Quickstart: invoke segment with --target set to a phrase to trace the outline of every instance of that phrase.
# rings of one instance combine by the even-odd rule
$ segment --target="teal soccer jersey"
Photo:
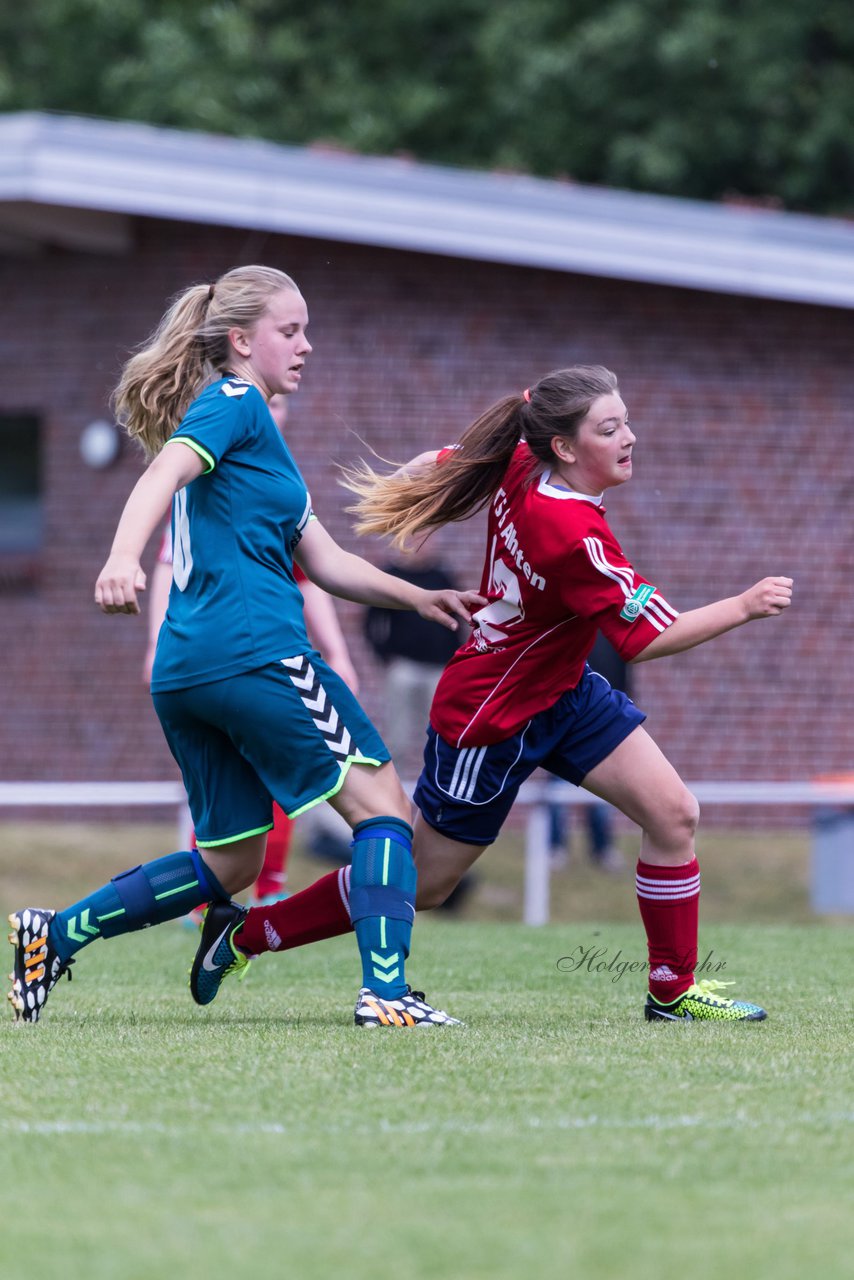
[[[175,494],[172,514],[173,580],[166,617],[159,635],[151,685],[152,692],[191,687],[259,668],[272,661],[306,653],[311,647],[305,630],[302,596],[294,577],[293,552],[311,515],[310,495],[261,393],[251,383],[229,376],[210,385],[193,403],[170,441],[182,441],[196,451],[205,463],[205,472]]]

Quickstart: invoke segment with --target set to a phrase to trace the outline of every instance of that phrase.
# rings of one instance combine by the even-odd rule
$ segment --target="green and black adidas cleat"
[[[693,985],[672,1003],[661,1003],[648,993],[644,1011],[646,1020],[686,1021],[694,1020],[743,1021],[761,1021],[767,1018],[766,1010],[752,1003],[728,999],[717,994],[718,990],[735,984],[707,979]]]

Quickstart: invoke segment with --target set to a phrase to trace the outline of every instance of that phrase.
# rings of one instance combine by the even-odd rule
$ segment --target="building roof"
[[[190,133],[145,125],[42,113],[0,114],[0,253],[36,251],[45,242],[104,252],[126,252],[133,240],[133,217],[150,217],[267,231],[529,267],[854,309],[854,226],[840,220],[588,187],[518,175],[450,169],[396,158],[373,158],[334,150]]]

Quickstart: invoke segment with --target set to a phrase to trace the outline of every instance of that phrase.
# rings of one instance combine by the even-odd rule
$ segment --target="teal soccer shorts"
[[[270,829],[273,798],[291,818],[338,792],[353,762],[379,766],[391,759],[382,739],[343,680],[313,651],[228,678],[183,689],[152,694],[154,705],[172,753],[181,769],[199,847],[213,847]]]

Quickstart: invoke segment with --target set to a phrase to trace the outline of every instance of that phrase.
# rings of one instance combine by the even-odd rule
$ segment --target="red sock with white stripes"
[[[249,955],[258,955],[267,951],[280,951],[290,949],[349,932],[352,928],[349,909],[349,888],[350,866],[325,875],[309,887],[281,901],[250,909],[235,939],[238,946]]]
[[[697,955],[698,909],[700,886],[699,866],[695,856],[690,862],[677,866],[655,865],[638,860],[636,886],[640,911],[647,935],[650,967],[649,989],[654,998],[663,1002],[672,1002],[693,984]]]

